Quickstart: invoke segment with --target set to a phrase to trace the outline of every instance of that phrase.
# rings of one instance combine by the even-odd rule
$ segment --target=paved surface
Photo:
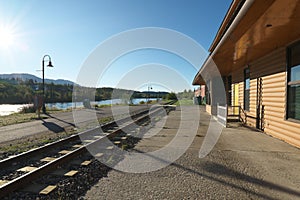
[[[243,127],[223,129],[222,134],[216,146],[210,154],[204,158],[199,159],[199,150],[207,130],[210,116],[202,111],[201,116],[200,127],[192,144],[185,154],[169,166],[153,172],[141,173],[127,173],[114,170],[111,170],[106,178],[103,178],[85,194],[84,199],[300,199],[300,150],[285,143],[262,133],[253,131]],[[153,129],[163,127],[159,133],[150,138],[145,138],[140,141],[133,151],[138,152],[147,152],[156,150],[163,147],[172,140],[176,133],[180,119],[180,108],[175,111],[171,112],[165,124],[158,123]],[[199,107],[190,107],[190,119],[195,113],[193,111]],[[190,134],[189,129],[186,127],[186,134]]]
[[[4,142],[14,141],[25,137],[49,132],[56,133],[63,131],[67,128],[74,127],[75,129],[75,124],[72,112],[63,112],[50,115],[49,114],[49,118],[44,120],[40,120],[12,125],[0,127],[0,143],[6,143]],[[92,114],[96,114],[98,118],[112,116],[112,111],[110,107],[107,107],[96,110],[98,111],[92,110],[84,110],[86,109],[77,110],[76,121],[76,126],[85,126],[93,121]],[[128,107],[118,106],[114,106],[114,116],[124,113],[128,110]],[[134,112],[146,108],[146,106],[130,106],[130,112]]]

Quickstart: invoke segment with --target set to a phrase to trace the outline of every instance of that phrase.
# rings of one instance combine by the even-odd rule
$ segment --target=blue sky
[[[104,41],[112,36],[131,29],[147,27],[157,27],[171,29],[186,35],[198,43],[207,51],[231,3],[231,0],[134,0],[54,0],[50,1],[42,0],[0,0],[0,73],[29,73],[41,77],[40,71],[42,58],[46,53],[51,56],[54,68],[46,68],[46,78],[76,80],[82,65],[94,49]],[[185,60],[169,53],[155,50],[142,50],[142,51],[124,55],[111,65],[111,67],[98,83],[100,87],[107,86],[116,86],[120,78],[139,65],[150,63],[158,63],[169,66],[179,73],[191,84],[193,78],[197,71]],[[178,87],[171,90],[182,90]],[[140,86],[142,90],[148,86]],[[154,84],[149,80],[149,84]]]

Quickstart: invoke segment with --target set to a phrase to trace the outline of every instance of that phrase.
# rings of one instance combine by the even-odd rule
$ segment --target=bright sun
[[[14,44],[15,40],[14,32],[11,29],[3,27],[0,27],[0,47],[6,49],[10,48]]]

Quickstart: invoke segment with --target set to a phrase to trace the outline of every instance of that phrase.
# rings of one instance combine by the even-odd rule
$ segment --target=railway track
[[[23,153],[13,157],[5,159],[0,161],[0,198],[7,197],[14,192],[38,179],[46,174],[52,173],[63,166],[77,159],[81,166],[87,166],[92,162],[91,157],[87,149],[92,146],[101,146],[101,143],[104,138],[108,138],[114,145],[106,147],[105,149],[100,150],[96,156],[105,156],[105,152],[117,147],[124,149],[129,148],[133,145],[135,138],[127,132],[135,125],[147,125],[149,122],[149,116],[156,116],[174,109],[174,107],[168,105],[174,104],[176,101],[172,101],[160,106],[158,106],[150,110],[145,110],[128,117],[114,121],[69,137]],[[46,196],[56,189],[56,185],[49,185],[39,191],[39,193]],[[77,174],[78,170],[71,170],[63,173],[63,175],[71,177]]]

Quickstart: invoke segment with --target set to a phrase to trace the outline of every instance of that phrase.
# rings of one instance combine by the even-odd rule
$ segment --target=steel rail
[[[54,160],[49,162],[44,165],[25,174],[0,186],[0,197],[6,196],[32,181],[53,170],[70,160],[88,151],[87,149],[90,145],[94,145],[99,142],[105,137],[108,137],[108,139],[112,139],[124,129],[129,127],[136,123],[138,123],[146,119],[148,116],[157,114],[163,111],[160,109],[156,109],[151,111],[151,113],[145,114],[145,111],[141,112],[143,115],[132,121],[128,124],[115,130],[108,135],[97,139],[74,150],[62,156],[61,156]],[[40,150],[43,147],[29,151],[29,155],[32,155]],[[46,145],[48,150],[49,146],[55,145],[62,144],[59,140],[53,144]],[[67,140],[71,138],[79,137],[79,134],[69,137]],[[85,133],[96,130],[94,128],[93,130],[89,130],[85,132]],[[164,109],[169,109],[167,105]],[[130,118],[131,120],[131,117],[126,117],[127,119]],[[23,156],[26,154],[19,154]],[[108,127],[108,124],[104,125]],[[10,158],[14,160],[16,158]],[[80,133],[80,134],[84,134],[84,133]],[[120,119],[123,120],[125,119]],[[111,122],[114,123],[116,122]],[[20,156],[15,156],[18,157]]]
[[[149,111],[148,110],[148,109],[144,110],[143,108],[143,110],[139,112],[139,111],[135,112],[132,116],[128,116],[124,118],[101,125],[103,126],[98,126],[94,128],[81,132],[75,135],[72,135],[68,137],[61,139],[51,143],[46,144],[40,147],[32,149],[28,151],[18,154],[18,155],[7,158],[0,161],[0,169],[4,169],[8,167],[14,163],[33,157],[33,156],[50,150],[72,142],[79,141],[81,136],[90,134],[92,132],[97,130],[98,129],[106,129],[116,123],[120,123],[129,119],[133,117],[133,118],[137,116],[141,115]]]

